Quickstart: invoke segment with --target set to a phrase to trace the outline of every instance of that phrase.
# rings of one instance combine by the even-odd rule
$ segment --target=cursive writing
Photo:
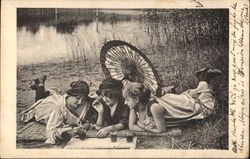
[[[229,101],[230,107],[229,111],[230,119],[230,123],[231,127],[230,131],[232,135],[231,140],[231,148],[234,153],[242,153],[244,152],[246,120],[250,117],[244,112],[246,112],[245,105],[246,107],[245,94],[246,87],[245,78],[246,64],[245,59],[246,49],[245,45],[246,41],[246,32],[245,28],[248,28],[249,23],[248,14],[249,14],[248,9],[248,5],[238,2],[234,2],[230,8],[230,24],[231,28],[230,33],[230,42],[231,46],[230,51],[230,65],[231,69],[230,78],[230,89],[229,93],[230,93],[229,97],[230,103]]]

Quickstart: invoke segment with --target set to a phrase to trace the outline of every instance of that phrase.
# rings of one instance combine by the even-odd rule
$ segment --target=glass
[[[115,131],[111,131],[110,135],[111,137],[111,142],[117,142],[117,132]]]
[[[80,129],[76,131],[78,132],[77,133],[80,139],[80,140],[84,140],[86,137],[86,130]]]
[[[133,133],[129,131],[126,136],[126,138],[127,142],[131,143],[133,140]]]

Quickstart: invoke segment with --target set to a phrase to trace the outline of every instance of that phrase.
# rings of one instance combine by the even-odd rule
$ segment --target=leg
[[[36,101],[40,99],[47,98],[45,97],[49,96],[50,92],[49,91],[45,91],[45,86],[44,88],[45,81],[47,76],[45,75],[43,75],[43,76],[37,79],[33,80],[32,80],[30,88],[31,88],[31,89],[36,91],[36,95],[35,99]]]
[[[198,98],[198,95],[199,97],[201,91],[205,90],[209,90],[210,88],[210,84],[212,79],[213,79],[219,75],[223,74],[222,73],[220,70],[212,68],[210,68],[206,67],[208,68],[203,68],[195,72],[195,76],[198,78],[199,82],[198,86],[196,87],[198,88],[192,89],[189,93],[189,95],[193,97],[194,98]]]
[[[47,98],[45,97],[49,96],[50,92],[49,91],[45,91],[45,88],[43,84],[42,86],[38,86],[38,88],[36,90],[36,98],[35,96],[36,101],[42,99]]]

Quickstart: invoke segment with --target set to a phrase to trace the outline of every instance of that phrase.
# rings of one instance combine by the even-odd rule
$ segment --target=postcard
[[[70,1],[64,0],[51,1],[47,0],[2,0],[1,9],[1,158],[118,158],[247,158],[249,154],[249,0],[146,0],[122,1],[107,0],[103,1],[97,0],[74,0]]]

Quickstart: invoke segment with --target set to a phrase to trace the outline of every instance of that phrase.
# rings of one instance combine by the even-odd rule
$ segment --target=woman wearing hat
[[[99,85],[99,89],[96,93],[100,96],[100,100],[97,100],[93,102],[93,106],[96,110],[98,113],[98,119],[96,123],[97,127],[98,125],[100,130],[99,130],[96,135],[98,137],[105,137],[112,131],[121,130],[127,128],[129,108],[124,105],[124,99],[122,95],[122,91],[123,85],[121,81],[110,78],[106,78],[108,79],[103,80],[101,84]]]
[[[71,82],[70,86],[71,88],[64,94],[60,94],[53,91],[50,92],[50,95],[43,99],[39,100],[35,103],[27,110],[21,113],[22,117],[21,118],[22,121],[27,122],[34,118],[35,120],[46,124],[46,135],[47,139],[45,143],[49,143],[53,144],[64,140],[63,135],[74,127],[80,126],[85,123],[90,122],[95,123],[96,120],[95,115],[95,110],[91,106],[93,100],[88,96],[89,92],[89,88],[88,84],[84,81]],[[39,87],[44,87],[43,85]]]

